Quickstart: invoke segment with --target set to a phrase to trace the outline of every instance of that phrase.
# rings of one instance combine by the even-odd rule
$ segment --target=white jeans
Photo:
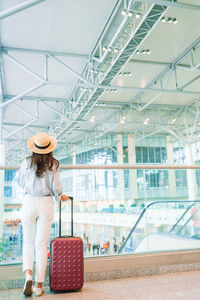
[[[51,196],[39,197],[33,197],[26,195],[23,201],[21,220],[22,220],[23,232],[23,271],[28,269],[33,270],[34,248],[35,248],[36,261],[36,265],[35,280],[38,282],[44,282],[47,262],[47,249],[50,231],[54,213],[53,199]]]

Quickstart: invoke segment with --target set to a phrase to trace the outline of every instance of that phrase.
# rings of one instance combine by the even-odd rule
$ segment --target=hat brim
[[[30,138],[29,139],[27,142],[28,148],[33,152],[39,154],[47,154],[53,151],[55,148],[57,144],[57,140],[54,137],[50,136],[50,144],[47,148],[43,149],[40,149],[36,147],[34,143],[34,138],[35,138],[34,136]]]

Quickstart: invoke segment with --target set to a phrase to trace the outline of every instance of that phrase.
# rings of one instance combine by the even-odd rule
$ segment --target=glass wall
[[[130,149],[128,147],[128,135],[122,135],[122,147],[123,163],[128,165],[130,155],[134,155],[137,164],[167,164],[169,159],[167,151],[167,147],[166,136],[156,136],[144,138],[145,139],[136,140],[135,145],[135,152],[132,154]],[[94,141],[89,139],[80,145],[76,145],[76,164],[96,164],[105,165],[118,163],[117,136],[113,135],[104,137],[101,139],[95,140],[95,146],[91,145]],[[98,199],[99,191],[103,195],[105,199],[111,199],[116,193],[116,188],[119,183],[118,176],[116,171],[109,172],[103,170],[98,176],[93,169],[89,171],[82,171],[77,179],[77,188],[76,195],[78,199],[85,199],[85,192],[91,200],[95,195]],[[164,198],[171,196],[170,191],[170,184],[168,171],[160,171],[162,170],[150,171],[146,170],[145,174],[139,169],[135,178],[138,191],[137,196],[133,198],[136,200],[144,197],[144,191],[141,187],[145,176],[146,183],[146,194],[151,199],[155,199],[159,197]],[[174,193],[174,197],[185,199],[188,197],[187,188],[187,179],[186,170],[175,170],[174,182],[176,189],[176,193]],[[185,164],[185,153],[183,145],[175,141],[174,144],[172,161],[176,164]],[[133,180],[128,170],[123,170],[123,180],[124,198],[128,199],[132,198],[131,191],[131,180]],[[67,164],[72,164],[72,157],[69,157],[61,160],[60,163]],[[68,184],[70,189],[70,179],[68,179]],[[66,186],[66,182],[62,184]]]
[[[84,241],[84,252],[86,256],[100,255],[117,253],[119,248],[139,217],[142,211],[150,202],[171,200],[179,202],[174,207],[182,211],[176,210],[173,220],[168,221],[168,215],[169,211],[156,209],[154,212],[159,215],[161,213],[168,223],[162,225],[164,231],[169,229],[168,225],[173,226],[175,222],[184,211],[185,207],[181,202],[188,199],[188,173],[186,170],[142,169],[131,170],[129,169],[119,170],[113,169],[89,169],[71,170],[61,169],[61,181],[63,188],[63,192],[69,195],[73,195],[75,200],[74,206],[75,218],[74,230],[76,235],[80,235]],[[82,165],[114,165],[122,161],[124,165],[128,164],[130,159],[134,158],[137,164],[147,164],[164,165],[169,163],[169,150],[165,136],[150,137],[140,140],[135,140],[134,149],[129,149],[129,139],[127,135],[122,136],[122,143],[120,146],[116,136],[112,135],[103,138],[95,142],[89,139],[83,144],[75,145],[69,156],[61,159],[60,164],[68,164],[72,165],[74,163]],[[2,184],[4,191],[4,200],[1,202],[4,210],[3,219],[3,233],[0,237],[0,250],[1,254],[0,258],[2,263],[9,263],[21,261],[22,239],[22,231],[20,219],[20,212],[23,195],[22,191],[16,186],[14,179],[16,172],[15,170],[5,170],[5,180]],[[172,150],[172,155],[171,160],[176,164],[185,163],[185,154],[183,145],[174,144]],[[64,233],[70,233],[69,222],[70,217],[69,210],[69,206],[64,205],[63,212],[63,227]],[[58,209],[55,203],[55,217],[51,232],[51,239],[58,234]],[[198,187],[200,184],[200,172],[196,169],[196,180]],[[153,225],[157,226],[156,219],[152,218]],[[142,229],[138,227],[137,232],[139,233]],[[135,154],[135,158],[130,156]],[[197,162],[198,154],[195,160]]]
[[[143,198],[133,199],[129,199],[121,198],[120,184],[115,184],[115,191],[111,197],[109,193],[113,188],[113,171],[119,179],[119,175],[122,170],[113,169],[99,170],[94,170],[62,170],[61,175],[63,186],[63,193],[74,195],[74,235],[82,237],[84,244],[84,255],[87,257],[102,255],[117,254],[119,250],[127,239],[126,247],[126,251],[134,253],[153,251],[169,250],[169,244],[171,250],[180,249],[195,249],[199,247],[200,228],[199,203],[175,200],[171,196],[166,200],[157,195],[157,200],[142,217],[139,225],[134,229],[134,233],[130,239],[128,238],[130,232],[136,225],[144,209],[146,209],[150,203],[154,203],[148,196],[147,192],[150,184],[156,185],[165,191],[164,186],[168,183],[169,179],[167,174],[168,170],[158,170],[154,169],[146,170],[135,170],[137,174],[141,173],[141,177],[138,176],[138,192],[143,189],[144,193]],[[11,185],[13,194],[10,194],[5,198],[3,220],[3,229],[0,241],[0,264],[7,264],[21,262],[22,258],[22,229],[20,215],[20,211],[23,198],[22,191],[17,187],[13,178],[15,171],[5,171],[8,175],[6,183]],[[67,201],[62,208],[62,234],[70,234],[70,205]],[[55,212],[54,219],[51,230],[51,239],[58,235],[58,206],[55,201]],[[74,193],[74,188],[80,185],[94,190],[94,195],[85,193],[81,197],[81,191],[77,189],[77,197]],[[108,196],[105,199],[105,193],[101,191],[102,185],[102,181]],[[165,248],[158,248],[158,244],[162,246],[162,241],[164,241]],[[151,247],[147,247],[147,241],[151,241]],[[86,172],[92,175],[86,179]],[[96,182],[92,179],[95,174]],[[107,185],[104,183],[107,177]],[[153,249],[153,241],[156,243]],[[176,230],[171,231],[175,226]],[[128,172],[134,171],[129,169]],[[79,180],[83,176],[84,179]],[[93,184],[92,188],[89,185]]]

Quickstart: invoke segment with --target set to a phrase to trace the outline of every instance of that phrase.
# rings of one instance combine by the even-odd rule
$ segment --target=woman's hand
[[[64,202],[68,200],[70,200],[70,199],[67,195],[63,194],[61,194],[61,201]]]

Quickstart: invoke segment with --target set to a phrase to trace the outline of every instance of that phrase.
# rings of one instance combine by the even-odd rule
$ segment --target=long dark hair
[[[51,152],[47,154],[38,154],[33,152],[31,156],[27,157],[30,159],[30,167],[36,168],[35,174],[37,177],[41,177],[46,170],[48,170],[52,171],[54,164],[57,170],[59,166],[59,162],[53,157],[53,153]]]

